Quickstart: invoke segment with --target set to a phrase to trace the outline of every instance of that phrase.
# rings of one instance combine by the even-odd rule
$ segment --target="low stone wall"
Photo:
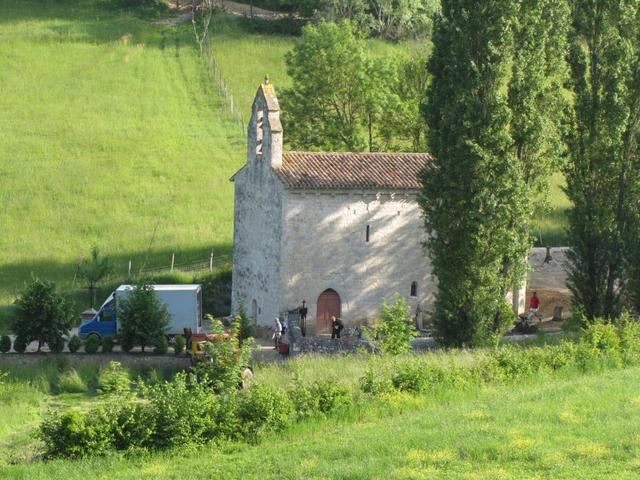
[[[68,362],[69,366],[83,365],[90,364],[99,366],[106,365],[112,361],[120,362],[124,367],[139,368],[143,368],[147,367],[156,368],[176,368],[180,370],[187,370],[191,364],[191,358],[185,355],[160,355],[137,353],[99,353],[95,354],[77,353],[73,354],[69,353],[54,354],[48,353],[9,353],[5,354],[0,354],[0,369],[14,365],[31,365],[43,362],[53,362],[57,361]]]

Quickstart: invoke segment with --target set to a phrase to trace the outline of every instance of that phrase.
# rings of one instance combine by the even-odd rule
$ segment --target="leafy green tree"
[[[373,19],[372,25],[374,34],[381,37],[396,40],[409,37],[414,37],[431,34],[432,25],[432,17],[438,11],[440,3],[438,0],[368,0],[369,12]]]
[[[379,340],[380,346],[383,352],[396,355],[406,352],[410,348],[411,342],[418,334],[412,319],[409,314],[409,307],[403,297],[396,293],[394,302],[390,305],[384,301],[382,305],[382,312],[381,323],[375,328],[375,335]]]
[[[380,115],[379,127],[381,150],[390,151],[400,151],[404,150],[417,151],[422,151],[426,149],[427,137],[427,128],[422,111],[422,105],[427,88],[429,77],[425,61],[421,58],[410,58],[398,60],[392,63],[394,70],[393,75],[387,76],[385,81],[390,83],[391,94],[386,95],[383,110],[384,118]]]
[[[25,342],[38,341],[38,352],[44,343],[57,344],[73,325],[74,321],[73,305],[62,295],[56,292],[56,288],[54,283],[36,279],[24,289],[16,301],[16,316],[11,325],[12,332]]]
[[[596,2],[585,0],[571,0],[572,22],[569,59],[574,100],[571,125],[567,137],[569,156],[565,171],[567,182],[566,192],[573,205],[569,212],[569,231],[571,240],[569,286],[573,296],[574,307],[581,309],[589,320],[597,317],[612,318],[618,315],[622,306],[623,288],[627,283],[625,268],[625,257],[636,250],[637,241],[634,233],[638,222],[639,158],[637,145],[640,128],[640,4],[635,0],[621,0],[613,2]],[[630,261],[631,284],[634,284],[634,261]]]
[[[143,279],[129,294],[118,306],[118,317],[120,325],[120,336],[122,343],[130,346],[141,345],[143,353],[146,346],[155,345],[159,337],[164,336],[164,332],[170,321],[169,315],[166,305],[160,301],[153,287],[148,280]]]
[[[339,151],[350,151],[373,150],[375,125],[390,93],[390,83],[384,78],[390,71],[382,62],[374,62],[365,51],[364,40],[358,36],[350,22],[339,24],[322,22],[318,25],[307,25],[300,40],[286,58],[288,72],[293,81],[293,86],[282,93],[283,117],[287,130],[287,141],[292,147],[314,150]]]
[[[11,347],[11,341],[10,337],[6,335],[2,335],[0,338],[0,353],[6,353],[10,351]]]
[[[113,270],[111,265],[107,258],[101,255],[97,246],[93,246],[91,252],[90,258],[84,261],[78,265],[78,276],[82,279],[86,280],[87,284],[86,288],[89,292],[91,308],[94,308],[96,296],[97,285],[109,275],[111,274]]]
[[[530,243],[526,230],[531,202],[521,163],[514,152],[508,91],[515,50],[514,21],[518,13],[516,0],[444,0],[434,36],[434,51],[428,65],[433,79],[428,92],[425,111],[429,130],[429,146],[436,160],[420,174],[423,187],[419,200],[424,212],[426,229],[429,235],[428,246],[434,272],[438,280],[434,317],[435,336],[444,345],[484,344],[502,334],[515,317],[505,299],[505,294],[521,281],[526,267],[525,259]]]

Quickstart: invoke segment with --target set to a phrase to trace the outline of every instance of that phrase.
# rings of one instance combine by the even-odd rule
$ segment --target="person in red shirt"
[[[533,294],[530,300],[530,309],[533,310],[537,311],[539,308],[539,299],[537,295],[537,292],[533,292]]]

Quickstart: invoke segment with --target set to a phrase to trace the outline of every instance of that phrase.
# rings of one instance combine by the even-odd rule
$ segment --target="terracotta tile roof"
[[[433,160],[432,155],[425,153],[384,153],[380,152],[364,153],[336,152],[327,153],[321,152],[284,152],[282,166],[274,170],[286,187],[296,189],[420,189],[420,184],[416,176],[422,168]]]

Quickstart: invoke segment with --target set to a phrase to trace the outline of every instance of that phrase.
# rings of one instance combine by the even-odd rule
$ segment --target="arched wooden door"
[[[326,289],[319,297],[317,303],[316,334],[326,334],[331,332],[331,317],[334,316],[339,319],[341,312],[341,302],[340,297],[337,292],[332,289]]]

